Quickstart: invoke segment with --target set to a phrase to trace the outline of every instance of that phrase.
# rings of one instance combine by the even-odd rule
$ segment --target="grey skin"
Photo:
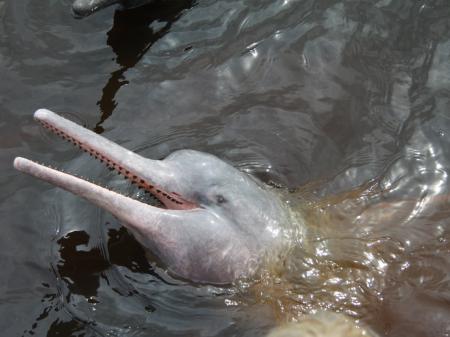
[[[123,7],[127,8],[131,8],[141,6],[152,2],[155,0],[75,0],[72,6],[72,10],[74,15],[79,18],[88,16],[99,10],[115,4],[121,5]]]
[[[87,181],[20,157],[14,159],[14,168],[60,187],[91,202],[114,215],[131,232],[142,245],[156,254],[172,273],[195,282],[217,284],[231,283],[238,278],[251,276],[258,268],[264,255],[281,247],[282,239],[282,230],[291,219],[288,209],[276,194],[246,174],[212,155],[192,150],[181,150],[173,153],[163,160],[153,160],[145,158],[114,143],[99,135],[76,124],[48,110],[40,109],[34,113],[34,118],[48,129],[99,159],[155,196],[164,204],[165,208],[155,207],[122,195]]]

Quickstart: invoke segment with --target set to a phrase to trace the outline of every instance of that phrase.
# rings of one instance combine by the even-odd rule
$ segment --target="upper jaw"
[[[169,185],[171,177],[168,173],[170,169],[167,164],[161,161],[147,159],[97,134],[74,123],[46,109],[39,109],[34,113],[34,118],[46,128],[93,156],[117,172],[130,180],[139,187],[152,194],[162,202],[166,208],[170,209],[179,210],[193,209],[199,207],[196,203],[186,200],[173,191],[166,191],[164,187]]]

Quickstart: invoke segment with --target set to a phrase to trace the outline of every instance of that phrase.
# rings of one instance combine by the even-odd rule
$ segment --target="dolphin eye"
[[[216,196],[216,200],[217,204],[222,204],[227,202],[227,200],[224,196],[219,194],[219,195]]]

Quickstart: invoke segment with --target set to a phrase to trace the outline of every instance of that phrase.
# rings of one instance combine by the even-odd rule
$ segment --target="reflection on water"
[[[66,1],[0,1],[0,117],[0,195],[2,274],[1,328],[4,336],[31,335],[94,336],[98,335],[137,336],[261,336],[281,322],[297,319],[306,313],[328,310],[347,314],[369,326],[381,336],[436,337],[450,335],[449,285],[450,253],[449,206],[450,54],[450,5],[447,0],[299,1],[185,1],[157,4],[117,14],[110,8],[82,21],[72,20]],[[278,189],[294,212],[305,219],[304,236],[287,247],[282,257],[271,256],[259,275],[226,288],[195,285],[169,277],[161,264],[142,250],[113,217],[74,197],[11,171],[12,157],[21,155],[51,163],[129,193],[134,193],[127,184],[84,155],[42,132],[31,120],[32,110],[44,106],[63,113],[117,142],[150,158],[161,158],[178,149],[189,148],[214,153]]]
[[[192,6],[193,1],[177,1],[165,5],[159,8],[153,5],[149,5],[126,11],[117,11],[114,16],[113,27],[108,33],[108,38],[107,43],[112,49],[117,56],[116,63],[121,67],[117,70],[112,72],[111,76],[103,89],[101,98],[98,102],[101,113],[101,118],[94,129],[98,134],[104,131],[101,125],[112,113],[117,105],[115,101],[115,97],[121,86],[129,84],[124,75],[127,70],[135,66],[152,45],[156,41],[169,31],[174,21],[178,19],[182,12]]]

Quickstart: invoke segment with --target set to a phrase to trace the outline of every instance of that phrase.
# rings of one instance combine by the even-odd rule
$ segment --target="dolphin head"
[[[74,176],[19,157],[13,162],[16,169],[51,183],[82,197],[113,214],[132,232],[140,243],[159,257],[171,272],[183,278],[202,283],[223,284],[229,283],[240,277],[250,276],[259,266],[262,256],[279,245],[282,240],[282,229],[290,219],[289,210],[275,193],[251,177],[213,155],[191,150],[181,150],[173,153],[163,160],[153,160],[145,158],[48,110],[40,109],[33,115],[43,126],[87,152],[159,199],[165,208],[160,208],[138,201]]]

